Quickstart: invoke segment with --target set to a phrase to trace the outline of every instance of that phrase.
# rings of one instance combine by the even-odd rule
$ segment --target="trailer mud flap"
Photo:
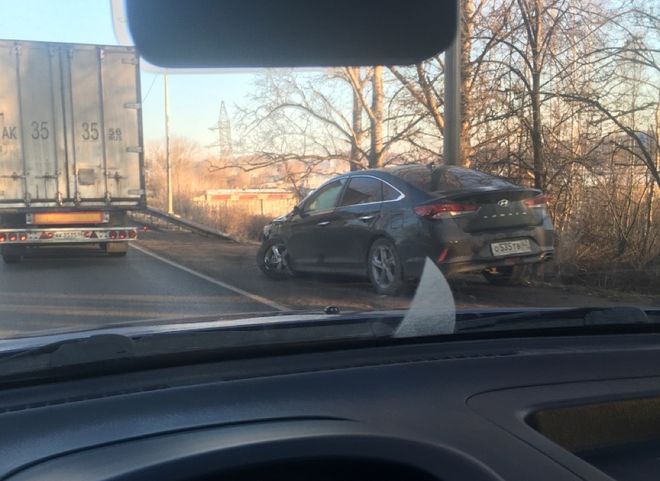
[[[128,243],[126,242],[110,242],[106,244],[106,252],[110,254],[111,253],[126,253],[128,250]]]

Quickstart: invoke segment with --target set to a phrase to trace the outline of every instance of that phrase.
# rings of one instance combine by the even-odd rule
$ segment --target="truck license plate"
[[[74,240],[84,238],[84,233],[81,231],[67,231],[63,232],[55,232],[52,239],[69,240]]]
[[[521,240],[510,241],[491,243],[491,250],[494,256],[504,256],[512,254],[528,253],[531,252],[531,247],[529,239],[523,239]]]

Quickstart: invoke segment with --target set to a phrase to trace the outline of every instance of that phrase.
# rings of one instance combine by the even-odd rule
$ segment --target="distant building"
[[[260,215],[276,217],[284,214],[290,211],[297,202],[297,198],[295,193],[282,189],[212,189],[206,191],[204,195],[194,198],[195,203],[218,208],[234,209],[243,211],[249,215]]]
[[[304,188],[310,190],[316,189],[317,188],[324,183],[329,180],[338,175],[334,173],[315,173],[307,176],[304,180]]]

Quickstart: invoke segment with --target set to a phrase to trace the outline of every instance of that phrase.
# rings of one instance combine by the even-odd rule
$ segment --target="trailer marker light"
[[[13,241],[12,242],[17,240],[17,234],[15,233],[10,233],[8,237],[9,241]]]

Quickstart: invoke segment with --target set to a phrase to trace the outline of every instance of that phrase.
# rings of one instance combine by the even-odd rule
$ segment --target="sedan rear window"
[[[431,191],[431,171],[428,167],[420,166],[419,167],[409,168],[393,171],[392,173],[406,182],[425,192]]]
[[[448,191],[488,187],[493,188],[510,188],[516,186],[500,178],[495,177],[479,171],[457,167],[439,168],[434,169],[424,166],[408,168],[393,172],[398,177],[419,189],[425,192]]]
[[[508,188],[515,187],[515,185],[503,179],[486,174],[480,171],[456,167],[444,169],[446,177],[451,177],[451,180],[448,180],[447,184],[456,186],[457,189],[464,188],[492,187],[499,188]]]

